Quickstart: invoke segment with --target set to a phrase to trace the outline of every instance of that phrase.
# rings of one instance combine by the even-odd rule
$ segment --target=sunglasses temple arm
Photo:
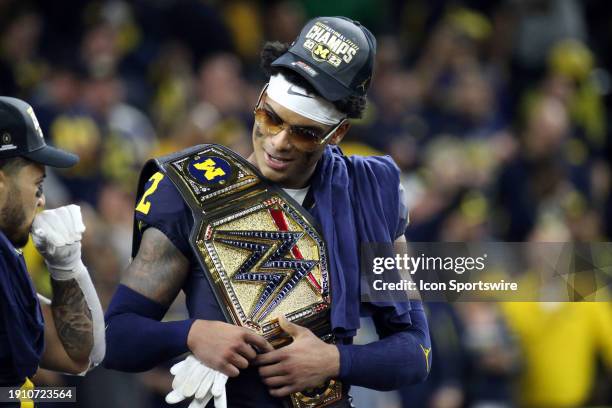
[[[339,123],[322,139],[317,143],[320,145],[322,145],[328,142],[328,141],[344,123],[347,122],[347,119],[344,119]]]

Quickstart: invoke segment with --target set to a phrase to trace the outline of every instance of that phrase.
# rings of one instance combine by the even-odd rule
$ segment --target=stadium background
[[[343,15],[359,20],[376,34],[378,41],[377,65],[365,117],[356,122],[342,146],[346,153],[391,154],[401,168],[412,220],[406,236],[413,241],[609,241],[612,233],[610,182],[612,27],[607,0],[387,1],[376,0],[230,1],[145,0],[127,1],[46,1],[0,0],[0,94],[27,99],[34,106],[48,141],[80,155],[80,165],[68,171],[51,173],[45,185],[48,207],[79,201],[83,208],[87,228],[82,252],[105,309],[129,257],[136,176],[145,159],[200,143],[221,143],[248,155],[253,106],[264,80],[258,68],[258,53],[263,40],[291,41],[308,18],[319,15]],[[371,393],[356,389],[361,407],[504,407],[517,406],[568,407],[612,405],[612,305],[604,302],[576,304],[428,304],[434,346],[431,376],[425,384],[395,393]],[[171,379],[165,366],[146,373],[128,374],[96,369],[85,378],[71,378],[41,370],[35,379],[39,385],[78,385],[79,407],[162,407]],[[29,265],[41,293],[49,293],[48,278],[41,261],[29,245],[26,250]],[[178,319],[185,313],[179,299],[172,313]]]

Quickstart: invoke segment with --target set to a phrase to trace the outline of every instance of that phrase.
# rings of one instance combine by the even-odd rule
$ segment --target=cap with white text
[[[358,22],[345,17],[317,17],[306,23],[299,36],[292,44],[288,51],[273,62],[271,66],[280,66],[289,68],[303,77],[326,99],[333,102],[349,96],[365,96],[370,84],[373,71],[376,48],[376,40],[372,33],[365,27]]]

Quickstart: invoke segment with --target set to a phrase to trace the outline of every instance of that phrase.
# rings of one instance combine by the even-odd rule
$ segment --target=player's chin
[[[270,167],[264,165],[260,170],[265,177],[272,182],[281,184],[287,181],[289,178],[288,172],[283,170],[274,169]]]
[[[28,228],[27,230],[18,232],[11,238],[12,237],[9,237],[10,241],[14,244],[15,248],[22,248],[26,246],[29,240],[30,233],[30,229]]]

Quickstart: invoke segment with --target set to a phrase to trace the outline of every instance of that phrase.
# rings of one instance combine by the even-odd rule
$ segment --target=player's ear
[[[339,144],[342,140],[348,131],[350,129],[351,125],[348,121],[346,121],[339,127],[331,138],[329,143],[333,145]]]

